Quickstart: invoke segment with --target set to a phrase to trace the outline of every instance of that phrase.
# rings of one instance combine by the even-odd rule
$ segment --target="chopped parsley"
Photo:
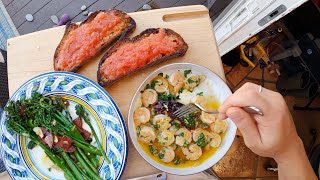
[[[136,131],[138,136],[140,136],[140,133],[141,129],[139,125],[137,128],[136,126]]]
[[[184,70],[184,76],[187,77],[187,75],[191,73],[193,71],[189,70]]]
[[[179,94],[183,92],[184,88],[181,88],[178,92]]]
[[[177,128],[180,128],[181,126],[178,122],[174,121],[170,124],[173,124],[171,125]]]
[[[48,168],[49,171],[51,171],[51,168]]]
[[[176,150],[178,146],[175,144],[172,145],[173,150]]]
[[[157,75],[163,77],[164,74],[162,73],[160,73]]]
[[[153,82],[152,80],[150,87],[151,85],[151,89],[155,89],[156,82],[157,83],[159,82],[155,80]]]
[[[166,73],[165,78],[168,79],[169,77],[168,73],[167,75]]]
[[[178,136],[184,137],[184,133],[183,132],[177,135]]]
[[[185,148],[189,145],[189,142],[188,144],[186,140],[183,145],[184,149]]]
[[[167,101],[174,100],[178,99],[178,98],[169,92],[165,92],[163,93],[159,93],[158,96],[158,101]]]
[[[198,92],[200,93],[196,93],[198,94],[196,95],[203,96],[203,92]]]
[[[153,125],[156,130],[158,130],[160,128],[159,123],[158,125],[157,123]]]
[[[168,140],[168,137],[166,137],[163,139]]]
[[[159,153],[158,155],[159,159],[163,159],[164,158],[164,154],[163,153]]]
[[[205,147],[207,144],[205,137],[203,133],[201,133],[198,138],[196,142],[195,142],[198,146],[203,147]]]
[[[174,163],[176,165],[180,164],[182,161],[182,160],[183,159],[179,158],[175,160]]]
[[[190,114],[186,116],[183,118],[184,125],[189,128],[193,128],[193,130],[196,126],[196,123],[195,118],[193,114]]]
[[[149,150],[152,154],[156,154],[158,152],[156,148],[154,146],[150,145],[149,146]]]
[[[29,141],[28,146],[27,144],[28,149],[33,149],[37,144],[33,141]]]
[[[196,82],[190,78],[188,78],[187,81],[189,84]]]

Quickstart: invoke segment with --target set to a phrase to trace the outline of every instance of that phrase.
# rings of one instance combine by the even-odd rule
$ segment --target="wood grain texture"
[[[152,0],[127,0],[125,1],[124,1],[115,7],[117,9],[121,10],[125,12],[134,12],[138,10],[140,8],[145,4],[146,4]]]
[[[146,69],[127,77],[116,83],[106,89],[118,105],[123,115],[126,123],[130,102],[136,90],[142,81],[152,72],[156,69],[166,64],[177,62],[190,62],[204,66],[212,70],[225,80],[225,78],[213,31],[212,25],[207,8],[201,5],[189,6],[138,12],[129,14],[134,18],[137,23],[137,28],[131,36],[135,36],[145,29],[152,27],[163,27],[170,28],[180,34],[189,45],[189,49],[184,57],[173,59]],[[46,72],[53,71],[53,55],[56,48],[62,37],[65,27],[62,26],[9,39],[8,44],[8,69],[9,91],[11,95],[23,83],[27,80],[35,76]],[[145,161],[138,153],[133,146],[129,137],[129,148],[128,161],[122,179],[146,175],[159,172],[159,171]],[[92,80],[96,81],[96,73],[99,61],[104,52],[102,53],[80,69],[78,73],[84,75]],[[181,18],[177,20],[169,22],[162,21],[164,15],[169,14],[174,17],[176,13],[186,13],[195,14],[195,16],[190,15],[187,19]]]
[[[63,14],[67,13],[70,17],[70,19],[72,19],[78,15],[82,13],[82,12],[80,9],[82,5],[86,5],[88,7],[97,1],[98,0],[83,0],[79,1],[73,1],[64,7],[56,13],[55,14],[59,19]],[[46,22],[45,22],[38,27],[37,30],[42,30],[53,27],[55,25],[49,17]]]
[[[6,9],[10,17],[11,17],[15,14],[16,14],[17,11],[16,11],[12,5],[13,4],[10,4],[6,6]]]
[[[152,0],[151,2],[156,4],[161,8],[166,8],[170,7],[179,1],[180,0]]]
[[[31,0],[15,0],[11,2],[12,7],[14,8],[16,12],[20,11],[24,6],[28,4]]]
[[[179,1],[172,6],[176,7],[181,6],[194,5],[203,4],[201,3],[205,2],[205,0],[181,0]]]
[[[9,5],[13,0],[2,0],[2,1],[4,5],[5,6]]]
[[[12,17],[11,18],[13,22],[17,28],[26,21],[25,16],[27,14],[33,14],[37,12],[38,11],[49,2],[52,0],[33,0],[30,2],[23,8]]]
[[[95,2],[95,3],[88,7],[88,11],[91,12],[93,12],[99,10],[103,10],[112,9],[123,1],[124,0],[99,0]],[[73,22],[77,22],[82,21],[88,16],[85,16],[81,13],[72,19]]]
[[[32,16],[34,16],[34,19],[32,23],[26,21],[19,27],[18,28],[18,32],[19,30],[20,34],[25,34],[33,32],[43,23],[49,19],[50,19],[51,15],[53,15],[72,1],[73,0],[52,0]]]

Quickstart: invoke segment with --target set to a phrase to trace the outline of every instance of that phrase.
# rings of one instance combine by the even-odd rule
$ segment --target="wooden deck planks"
[[[91,12],[93,12],[97,10],[107,9],[111,9],[113,8],[122,2],[124,0],[100,0],[96,2],[95,3],[88,7],[88,11]],[[73,18],[72,21],[75,22],[83,21],[86,17],[87,16],[83,16],[80,12],[80,14]]]
[[[98,0],[88,0],[74,1],[74,0],[66,6],[64,7],[56,13],[55,14],[59,19],[63,14],[67,13],[70,17],[72,19],[78,15],[82,13],[82,12],[80,9],[82,5],[84,5],[88,7],[97,1]],[[53,27],[55,25],[50,18],[49,19],[38,27],[37,30],[42,30]]]
[[[2,0],[2,1],[4,5],[5,6],[9,5],[13,0]]]
[[[33,0],[30,2],[23,8],[12,17],[10,18],[14,21],[13,22],[17,28],[26,21],[25,16],[27,14],[34,14],[38,11],[44,6],[52,0]]]
[[[19,11],[31,1],[32,0],[15,0],[10,3],[17,13]]]
[[[55,25],[50,18],[51,15],[56,15],[59,17],[65,13],[69,14],[73,22],[83,21],[86,17],[82,13],[80,9],[81,5],[86,5],[89,12],[91,12],[102,9],[110,9],[114,8],[122,10],[126,12],[132,12],[136,11],[141,10],[143,5],[147,3],[156,7],[157,8],[166,8],[174,6],[180,6],[200,4],[207,5],[207,0],[2,0],[6,6],[7,10],[18,30],[20,34],[24,34],[36,31],[45,29],[50,28]],[[229,4],[231,0],[217,0],[213,7],[211,8],[210,12],[210,16],[213,18],[217,17],[222,11],[225,6]],[[34,22],[28,22],[24,19],[26,14],[33,14],[34,18]]]
[[[25,21],[19,28],[18,26],[18,31],[22,34],[33,32],[42,24],[50,18],[51,16],[52,15],[56,13],[71,2],[73,0],[55,0],[51,1],[42,8],[32,16],[34,16],[34,18],[33,22],[29,22]]]
[[[206,0],[181,0],[179,1],[172,6],[174,7],[183,6],[192,5],[196,5],[204,3]]]
[[[121,10],[125,12],[134,12],[138,10],[140,8],[145,4],[146,4],[152,0],[127,0],[125,1],[124,1],[115,7],[117,9]]]

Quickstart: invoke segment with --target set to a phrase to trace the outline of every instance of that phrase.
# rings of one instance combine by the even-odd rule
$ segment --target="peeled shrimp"
[[[193,144],[191,144],[187,147],[186,148],[182,147],[182,151],[185,156],[188,160],[196,160],[200,158],[202,154],[202,150],[201,147],[197,146],[198,145],[191,143]]]
[[[169,116],[161,114],[154,116],[152,122],[153,120],[153,125],[159,126],[158,127],[160,131],[164,131],[171,127],[170,120],[171,122],[171,118]]]
[[[200,117],[201,121],[204,123],[209,124],[213,123],[216,119],[216,115],[214,114],[210,114],[203,111],[202,110]]]
[[[207,99],[203,96],[197,95],[191,99],[191,102],[196,103],[203,107],[203,108],[207,109]]]
[[[220,146],[221,142],[221,136],[219,134],[215,133],[210,133],[209,135],[210,139],[210,143],[209,143],[211,147],[216,148]]]
[[[134,112],[133,118],[134,118],[135,125],[138,126],[141,124],[143,124],[147,123],[150,119],[150,113],[149,109],[148,109],[144,107],[141,107],[137,108]]]
[[[170,147],[165,147],[161,149],[159,153],[159,157],[162,161],[167,163],[172,161],[174,159],[175,155],[175,154],[174,150]]]
[[[180,146],[184,146],[186,144],[190,144],[192,140],[192,136],[190,131],[188,129],[184,128],[180,128],[179,130],[175,132],[176,138],[176,139],[175,143]]]
[[[226,132],[227,128],[228,128],[228,124],[226,120],[223,120],[217,119],[214,123],[210,124],[210,129],[214,132],[218,134]]]
[[[155,81],[156,82],[154,88],[157,92],[161,93],[165,92],[168,88],[168,83],[167,79],[164,78],[160,76],[156,77],[153,81]]]
[[[152,89],[148,89],[144,90],[144,91],[141,96],[142,104],[146,107],[147,107],[152,104],[153,104],[157,101],[158,95],[156,91]]]
[[[171,122],[171,127],[169,129],[170,131],[176,133],[174,132],[178,131],[181,126],[181,122],[177,120],[175,120]]]
[[[162,143],[160,144],[164,146],[168,146],[170,145],[175,141],[174,134],[173,132],[167,131],[162,131],[162,132],[158,134],[158,139],[159,143]]]
[[[188,90],[193,91],[195,87],[197,87],[202,81],[200,80],[202,80],[200,75],[194,74],[189,74],[191,75],[187,75],[189,76],[184,80],[185,84],[184,88]]]
[[[194,141],[196,142],[199,138],[200,134],[203,134],[205,138],[205,141],[208,142],[209,140],[208,136],[209,136],[210,133],[207,131],[201,128],[198,128],[192,131],[192,135],[193,141]]]
[[[153,128],[148,126],[143,126],[140,131],[139,138],[140,141],[146,144],[148,144],[152,142],[154,142],[154,141],[156,137],[156,136],[155,132]]]
[[[169,83],[174,87],[173,91],[174,89],[174,94],[177,94],[179,90],[183,87],[185,83],[184,82],[184,78],[185,78],[183,74],[180,72],[176,72],[172,74],[169,78]]]

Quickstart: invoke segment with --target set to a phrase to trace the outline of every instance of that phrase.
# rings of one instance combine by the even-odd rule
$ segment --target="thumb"
[[[239,107],[231,107],[227,109],[226,114],[230,119],[234,122],[241,132],[243,136],[245,143],[248,147],[252,147],[257,145],[257,144],[261,142],[261,140],[259,132],[254,119],[246,112],[241,108]]]

